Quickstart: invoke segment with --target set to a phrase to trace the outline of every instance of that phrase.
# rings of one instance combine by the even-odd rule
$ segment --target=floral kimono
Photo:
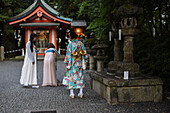
[[[82,61],[83,59],[86,63],[87,61],[87,53],[85,49],[84,44],[82,42],[75,39],[73,40],[72,40],[70,44],[69,44],[67,48],[67,52],[65,58],[64,63],[66,63],[66,67],[68,71],[67,73],[66,71],[66,73],[68,77],[68,89],[78,89],[83,88],[85,87],[84,82],[84,78],[82,66]]]

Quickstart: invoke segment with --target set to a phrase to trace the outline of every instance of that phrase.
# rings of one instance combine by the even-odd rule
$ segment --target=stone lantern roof
[[[130,2],[129,4],[125,4],[119,7],[117,13],[118,16],[125,17],[134,16],[135,17],[143,13],[143,9],[131,4]]]

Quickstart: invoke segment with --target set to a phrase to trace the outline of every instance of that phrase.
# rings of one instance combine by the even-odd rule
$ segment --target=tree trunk
[[[162,12],[161,14],[162,10],[162,4],[161,0],[159,2],[159,8],[158,6],[159,12],[159,21],[160,19],[159,23],[159,27],[161,32],[162,32]]]

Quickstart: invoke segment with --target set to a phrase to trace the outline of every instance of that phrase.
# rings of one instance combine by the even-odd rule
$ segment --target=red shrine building
[[[78,33],[76,34],[80,34],[86,26],[86,22],[83,20],[74,20],[70,18],[62,17],[64,16],[59,16],[59,12],[58,12],[47,4],[44,0],[35,0],[34,3],[25,10],[19,14],[13,17],[12,17],[8,20],[10,25],[12,25],[16,28],[19,29],[24,30],[25,38],[25,44],[27,43],[30,37],[30,35],[32,32],[37,34],[38,38],[36,41],[36,45],[39,51],[38,55],[44,55],[44,53],[47,48],[48,43],[52,43],[55,45],[56,49],[60,48],[62,50],[61,53],[64,53],[64,49],[66,49],[67,43],[68,45],[66,34],[66,30],[72,28]]]

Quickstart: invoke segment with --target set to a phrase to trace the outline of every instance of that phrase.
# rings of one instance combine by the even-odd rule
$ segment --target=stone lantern
[[[93,57],[96,59],[97,63],[97,72],[103,72],[104,70],[104,59],[108,56],[105,56],[105,54],[104,49],[108,47],[107,45],[103,44],[101,39],[98,39],[98,43],[96,45],[92,46],[92,49],[96,49],[96,56]]]
[[[123,49],[124,55],[123,62],[119,63],[118,66],[119,67],[116,73],[118,75],[122,76],[125,70],[129,72],[129,77],[136,77],[140,75],[139,69],[139,65],[136,63],[134,63],[133,54],[133,40],[138,31],[136,28],[137,26],[137,21],[136,17],[143,12],[142,11],[140,8],[139,8],[130,4],[127,4],[122,6],[118,9],[118,13],[120,17],[122,17],[121,21],[120,22],[122,30],[123,40],[124,38],[124,45]]]
[[[117,12],[116,13],[118,19],[119,17],[119,27],[114,27],[112,30],[113,35],[112,36],[114,39],[114,61],[109,62],[108,66],[108,70],[107,73],[103,72],[103,61],[105,57],[104,50],[105,46],[106,48],[108,46],[104,45],[99,41],[100,42],[92,47],[92,48],[97,50],[97,54],[93,57],[97,60],[97,73],[96,71],[92,71],[89,75],[91,79],[91,88],[95,91],[102,97],[106,99],[108,103],[114,105],[118,103],[135,102],[149,102],[147,101],[156,102],[161,102],[162,100],[162,87],[163,83],[161,79],[158,77],[153,77],[142,74],[140,74],[139,69],[139,65],[136,63],[134,63],[133,54],[133,40],[138,31],[136,28],[137,26],[137,21],[136,17],[141,13],[140,8],[134,6],[130,4],[126,4],[121,6],[120,6]],[[121,25],[122,31],[121,35],[122,34],[123,36],[122,40],[118,40],[118,37],[116,33],[117,29],[120,28]],[[129,76],[127,78],[127,71],[129,72]],[[120,54],[122,49],[123,51],[123,55]],[[122,48],[122,43],[123,41],[123,50]],[[121,55],[122,56],[123,56],[123,61],[122,59]],[[115,20],[112,21],[116,22]]]

